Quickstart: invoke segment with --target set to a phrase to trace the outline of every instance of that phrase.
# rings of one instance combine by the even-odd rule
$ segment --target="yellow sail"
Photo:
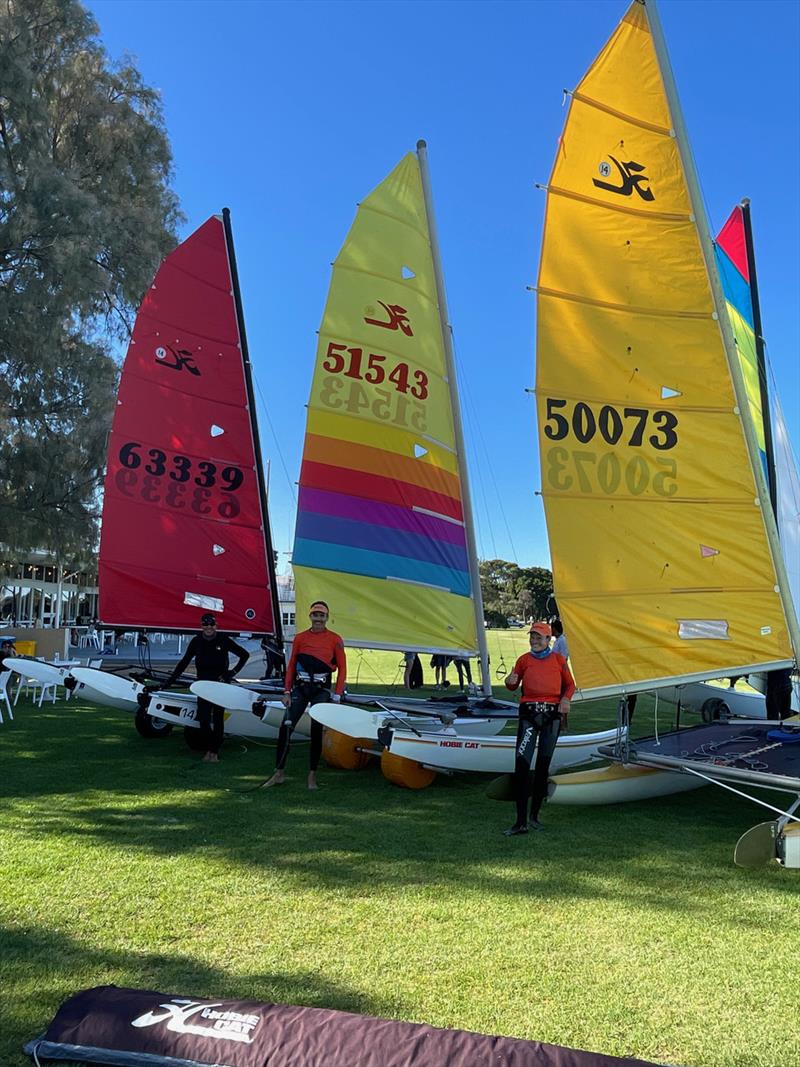
[[[613,690],[666,679],[708,677],[749,665],[785,664],[792,660],[791,646],[750,455],[662,75],[645,5],[635,1],[574,93],[549,184],[538,289],[537,392],[542,485],[557,597],[578,684],[582,690]]]
[[[315,599],[324,599],[331,608],[331,625],[352,646],[474,654],[478,649],[460,470],[428,221],[418,158],[410,152],[362,203],[336,262],[320,332],[306,428],[293,561],[299,615]]]

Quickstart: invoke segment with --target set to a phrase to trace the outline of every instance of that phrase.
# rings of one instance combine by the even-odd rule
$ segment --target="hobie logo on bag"
[[[593,183],[596,187],[625,196],[631,196],[632,192],[636,191],[642,200],[650,202],[655,199],[653,192],[649,187],[649,177],[644,174],[645,166],[634,161],[620,162],[614,156],[608,155],[617,169],[621,184],[617,185],[604,181],[593,179]],[[604,179],[612,176],[612,168],[608,162],[604,161],[599,164],[599,172]]]
[[[241,1013],[230,1010],[219,1011],[222,1002],[202,1002],[177,998],[158,1005],[163,1012],[149,1011],[130,1022],[133,1027],[142,1028],[165,1024],[165,1028],[172,1032],[216,1039],[251,1043],[253,1033],[261,1020],[258,1015]]]

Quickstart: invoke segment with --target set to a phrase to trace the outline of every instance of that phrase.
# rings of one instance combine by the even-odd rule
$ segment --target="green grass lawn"
[[[762,818],[758,808],[712,788],[637,805],[602,809],[546,808],[547,832],[509,840],[500,833],[512,820],[512,806],[487,800],[482,777],[439,778],[427,791],[409,792],[390,786],[376,765],[354,773],[321,768],[319,792],[305,790],[307,746],[298,744],[290,755],[288,784],[278,789],[245,791],[263,779],[274,764],[274,748],[229,739],[219,765],[204,765],[187,750],[179,734],[155,742],[140,739],[128,714],[71,702],[35,708],[21,700],[15,722],[0,727],[0,1065],[22,1067],[21,1044],[42,1030],[64,998],[86,986],[110,983],[192,995],[253,998],[334,1008],[516,1036],[695,1067],[797,1067],[800,1036],[794,1002],[800,950],[800,878],[775,866],[748,872],[732,866],[736,837]],[[574,712],[573,730],[605,725],[613,716],[613,703]],[[381,661],[364,657],[358,675],[363,688],[392,684]],[[519,631],[492,652],[492,664],[514,659],[512,645],[527,646]],[[391,671],[400,657],[386,653]]]

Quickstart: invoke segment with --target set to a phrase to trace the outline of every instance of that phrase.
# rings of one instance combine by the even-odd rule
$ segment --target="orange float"
[[[371,757],[369,752],[358,751],[359,748],[370,748],[374,743],[368,739],[351,737],[329,728],[324,733],[323,740],[322,753],[328,765],[335,768],[350,770],[361,769],[367,765]]]
[[[381,754],[381,766],[382,772],[387,779],[395,785],[406,788],[416,790],[425,788],[430,785],[436,776],[436,772],[415,761],[391,753],[388,749],[384,749]]]

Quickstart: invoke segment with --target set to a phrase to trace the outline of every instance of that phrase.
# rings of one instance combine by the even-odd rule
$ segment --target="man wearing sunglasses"
[[[205,613],[201,619],[202,631],[191,639],[183,656],[172,672],[165,687],[169,688],[183,672],[191,661],[195,662],[197,680],[230,682],[243,667],[249,658],[247,650],[235,643],[230,636],[218,633],[216,618],[212,613]],[[197,706],[197,718],[206,749],[203,762],[215,763],[219,761],[219,750],[222,744],[224,732],[224,708],[198,697]],[[231,653],[239,658],[235,666],[231,671],[229,660]]]
[[[339,702],[344,691],[346,679],[346,659],[342,637],[326,628],[330,610],[324,601],[317,601],[311,604],[309,615],[311,625],[309,629],[297,634],[292,642],[292,652],[286,671],[283,701],[286,710],[278,738],[275,773],[264,785],[271,786],[282,784],[285,779],[285,769],[292,733],[302,715],[310,705],[328,701]],[[308,789],[317,789],[316,773],[322,749],[323,726],[312,718],[309,760]],[[331,694],[332,677],[334,670],[337,674],[335,693]]]

